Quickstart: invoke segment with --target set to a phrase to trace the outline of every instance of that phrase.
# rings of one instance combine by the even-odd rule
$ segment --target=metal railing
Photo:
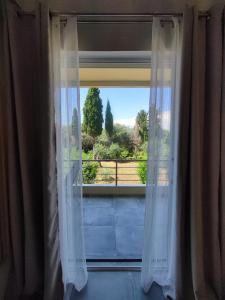
[[[84,179],[84,184],[92,183],[93,184],[106,184],[115,185],[115,186],[119,185],[136,184],[134,185],[144,184],[140,173],[142,169],[142,176],[144,177],[146,172],[147,177],[147,160],[135,159],[112,159],[108,160],[108,159],[103,160],[97,159],[91,160],[82,160],[83,168],[83,172],[86,164],[87,167],[87,163],[97,163],[98,165],[97,169],[96,176],[93,181],[86,183]],[[161,166],[161,170],[159,176],[159,180],[161,185],[168,185],[168,171],[167,173],[168,165],[167,167],[168,160],[161,160],[160,162]],[[146,171],[145,169],[144,165],[146,167]]]

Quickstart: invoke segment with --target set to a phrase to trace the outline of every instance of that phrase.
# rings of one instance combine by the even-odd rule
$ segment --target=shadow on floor
[[[69,300],[148,300],[165,300],[161,288],[157,284],[153,284],[151,290],[146,294],[143,292],[140,286],[140,272],[120,271],[109,272],[109,271],[101,271],[97,272],[89,272],[89,278],[88,283],[82,292],[78,292],[73,288],[71,295]]]

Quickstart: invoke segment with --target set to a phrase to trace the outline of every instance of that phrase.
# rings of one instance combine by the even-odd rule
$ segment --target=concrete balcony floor
[[[115,196],[117,197],[108,196],[95,197],[84,197],[84,227],[85,235],[86,255],[87,259],[141,259],[143,246],[144,222],[145,198],[140,196],[136,197],[124,197]]]
[[[73,287],[71,295],[69,300],[165,300],[162,291],[161,287],[154,283],[148,293],[145,294],[142,289],[140,283],[140,272],[89,272],[89,277],[87,286],[80,292],[77,292]]]

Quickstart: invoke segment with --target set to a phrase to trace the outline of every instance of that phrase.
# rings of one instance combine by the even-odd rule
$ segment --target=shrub
[[[101,144],[96,143],[94,149],[94,158],[97,159],[108,159],[108,147],[105,146]]]
[[[111,159],[115,159],[120,158],[122,148],[121,150],[120,146],[116,143],[115,144],[111,144],[108,151],[108,157]]]
[[[142,161],[144,162],[139,162],[138,167],[138,173],[140,180],[142,184],[146,184],[147,180],[147,161]],[[147,153],[145,152],[141,153],[143,154],[139,154],[139,159],[147,160]]]
[[[82,151],[82,160],[93,160],[93,151],[90,151],[86,152]]]
[[[120,147],[125,148],[130,152],[132,152],[134,148],[132,137],[132,129],[126,126],[118,124],[115,124],[113,134],[112,140],[114,144],[115,143],[119,144]]]
[[[110,145],[110,140],[108,136],[107,135],[105,130],[104,129],[102,133],[98,138],[97,136],[96,142],[97,144],[101,144],[107,147],[111,146]]]
[[[96,162],[85,162],[84,160],[82,167],[83,179],[83,183],[87,184],[91,184],[94,183],[95,179],[97,175],[98,167],[98,163]]]
[[[90,136],[87,134],[82,134],[82,148],[84,152],[87,152],[93,149],[94,143],[94,139]]]
[[[107,147],[101,144],[96,144],[94,148],[94,158],[97,159],[116,159],[121,157],[121,153],[122,149],[121,148],[117,143],[114,143],[109,146],[111,147]]]
[[[147,141],[145,142],[140,146],[140,150],[144,153],[146,153],[148,150],[148,142]],[[147,157],[147,156],[146,155],[146,157]]]
[[[140,180],[142,184],[145,184],[147,180],[147,162],[139,162],[138,173]]]
[[[123,149],[120,154],[121,159],[123,159],[128,158],[130,153],[129,152],[127,149]]]

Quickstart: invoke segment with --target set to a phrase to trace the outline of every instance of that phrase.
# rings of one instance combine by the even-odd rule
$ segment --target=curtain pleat
[[[55,117],[53,85],[52,62],[50,37],[51,33],[50,30],[49,9],[44,5],[38,5],[36,21],[36,25],[38,36],[37,41],[38,41],[37,45],[40,49],[39,58],[40,90],[39,105],[38,105],[41,118],[39,129],[40,137],[40,143],[42,147],[42,171],[43,193],[44,228],[44,239],[45,250],[44,258],[45,263],[44,276],[44,299],[63,299],[63,292],[62,275],[60,262],[59,247],[58,205],[57,184],[56,159],[56,140]]]
[[[177,159],[178,120],[179,110],[179,91],[181,36],[181,21],[176,18],[171,19],[170,22],[165,23],[163,18],[153,18],[152,32],[151,83],[150,90],[149,113],[148,180],[147,178],[146,194],[145,225],[142,273],[142,285],[145,291],[148,291],[154,281],[162,286],[163,291],[165,295],[174,296],[175,290],[174,280],[175,276],[174,272],[175,260],[176,220],[176,203]],[[165,146],[165,137],[168,141]]]
[[[192,74],[193,32],[194,15],[192,9],[187,8],[184,14],[183,21],[183,41],[182,50],[181,73],[181,85],[180,87],[181,91],[180,112],[179,133],[178,156],[178,167],[177,200],[177,250],[176,273],[176,299],[182,299],[185,290],[186,299],[194,299],[192,284],[192,276],[190,260],[191,260],[190,245],[190,219],[187,215],[190,210],[190,205],[189,201],[190,197],[190,192],[188,186],[189,174],[189,149],[190,145],[189,136],[190,112],[190,108]]]
[[[44,6],[38,7],[35,16],[25,16],[16,14],[20,7],[8,2],[1,1],[1,17],[0,30],[3,34],[0,46],[2,57],[0,100],[1,139],[0,162],[0,176],[4,179],[1,183],[3,193],[1,193],[0,208],[1,215],[0,228],[4,235],[0,235],[1,255],[2,263],[0,267],[0,284],[7,285],[5,292],[1,290],[3,299],[11,300],[15,299],[62,299],[63,295],[59,262],[58,224],[57,209],[56,184],[55,147],[55,138],[53,101],[50,94],[51,86],[49,66],[48,23],[48,10]],[[11,264],[9,275],[3,273],[6,260]]]
[[[81,131],[79,81],[79,64],[78,47],[77,18],[73,16],[67,18],[67,22],[63,26],[60,21],[60,17],[52,17],[52,42],[54,75],[54,98],[56,114],[57,160],[57,173],[59,197],[60,244],[63,278],[65,290],[68,284],[73,284],[75,288],[79,291],[85,287],[88,278],[84,242],[83,213],[82,184],[82,166],[81,143]]]
[[[223,179],[224,165],[224,135],[222,130],[224,125],[224,69],[223,65],[225,54],[223,43],[224,30],[223,26],[223,5],[214,7],[210,11],[210,19],[198,18],[198,11],[192,8],[187,8],[184,18],[183,53],[181,80],[181,101],[179,151],[178,198],[178,210],[179,226],[177,247],[179,252],[177,263],[177,299],[224,299],[224,280],[222,273],[224,258],[224,183]]]
[[[9,272],[11,264],[10,256],[11,256],[10,238],[9,217],[9,204],[7,200],[8,198],[7,173],[7,136],[6,131],[7,118],[6,107],[4,103],[3,99],[7,99],[9,91],[8,83],[10,83],[6,80],[10,78],[9,71],[9,59],[7,27],[6,12],[6,8],[5,3],[1,0],[0,3],[0,67],[1,72],[0,73],[0,188],[1,192],[0,201],[0,299],[4,299],[4,292],[6,289],[7,283],[9,276]]]
[[[219,210],[219,218],[220,222],[219,224],[220,228],[219,233],[220,244],[221,262],[221,268],[222,294],[222,298],[225,299],[225,153],[225,99],[225,52],[224,54],[222,68],[223,75],[222,76],[222,94],[221,109],[221,121],[220,136],[221,140],[220,149],[221,153],[220,158],[221,158],[220,169],[220,189],[219,193],[220,197]],[[223,51],[225,48],[225,29],[223,32]],[[223,16],[223,23],[224,25],[225,15],[225,11],[224,9]]]
[[[6,174],[7,170],[6,161],[7,154],[6,143],[6,121],[5,106],[3,102],[4,101],[0,101],[0,112],[1,116],[0,121],[0,186],[2,197],[0,197],[0,204],[1,208],[0,213],[0,264],[10,253],[9,232],[8,219],[8,204],[6,200],[8,191],[7,192]],[[5,16],[6,9],[3,2],[1,0],[0,4],[0,43],[3,47],[0,47],[0,68],[3,72],[0,72],[0,83],[1,95],[2,99],[7,98],[7,94],[8,92],[6,78],[10,77],[9,76],[8,69],[9,60],[7,58],[8,49],[7,36],[7,24]]]

